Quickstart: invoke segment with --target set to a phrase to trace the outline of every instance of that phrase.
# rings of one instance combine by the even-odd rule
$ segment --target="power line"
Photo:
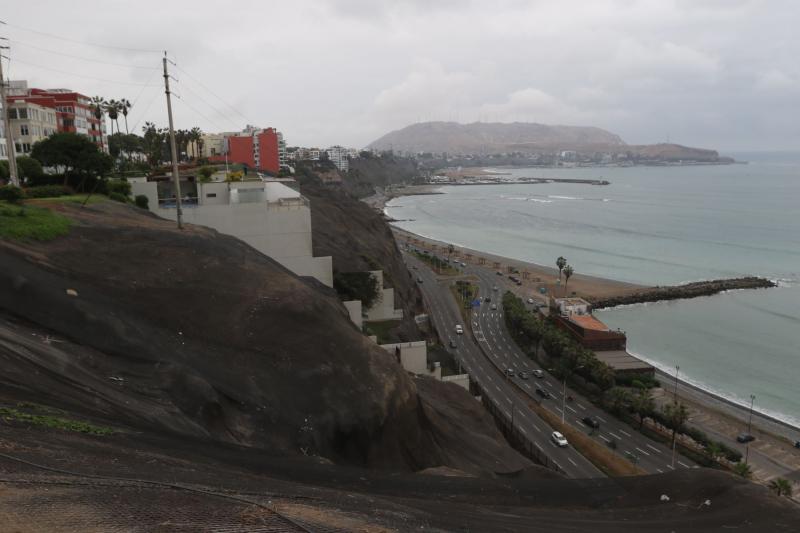
[[[187,106],[191,110],[199,115],[214,126],[220,131],[224,131],[225,128],[223,128],[213,120],[204,115],[204,114],[192,106],[185,100],[177,95],[173,93],[173,96],[176,96],[180,102]]]
[[[229,121],[237,127],[239,126],[233,119],[229,118],[227,114],[215,107],[206,100],[201,96],[189,88],[188,85],[179,82],[181,87],[187,91],[190,94],[196,97],[215,112]]]
[[[82,41],[45,32],[24,27],[6,22],[5,24],[12,28],[37,34],[64,41],[87,46],[133,52],[148,53],[156,53],[161,54],[163,50],[157,50],[133,48],[110,45]]]
[[[68,57],[84,61],[93,62],[106,65],[127,68],[159,71],[158,67],[152,67],[136,65],[126,65],[118,63],[109,62],[101,60],[83,57],[52,50],[40,47],[19,41],[15,40],[11,40],[12,43],[45,52],[66,57]]]
[[[129,82],[100,78],[78,74],[72,72],[51,68],[21,60],[16,57],[15,62],[38,68],[55,72],[65,75],[88,79],[115,84],[133,86],[148,86],[148,84]]]
[[[255,123],[249,119],[235,108],[227,102],[228,101],[219,96],[197,79],[177,65],[175,65],[176,69],[183,73],[205,90],[231,109],[246,121],[246,123]]]
[[[145,116],[156,99],[159,95],[161,91],[156,91],[152,98],[150,100],[148,104],[143,111],[140,116],[131,128],[131,131],[135,131],[139,124]],[[158,87],[154,85],[150,87]]]

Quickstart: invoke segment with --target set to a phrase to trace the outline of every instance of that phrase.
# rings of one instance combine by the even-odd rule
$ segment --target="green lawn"
[[[385,320],[387,321],[367,322],[364,323],[364,334],[377,336],[378,342],[380,344],[388,343],[389,335],[389,331],[400,324],[400,320]]]
[[[101,436],[109,435],[114,433],[113,429],[108,427],[98,426],[87,422],[75,420],[51,414],[37,414],[24,412],[14,408],[0,407],[0,418],[10,420],[28,423],[32,425],[64,430],[84,433]]]
[[[29,205],[12,205],[5,202],[0,202],[0,238],[19,240],[29,240],[48,241],[67,234],[70,230],[71,220],[48,209]]]
[[[76,203],[82,203],[86,201],[87,195],[85,194],[74,194],[72,195],[67,195],[55,197],[44,198],[28,199],[27,202],[36,205],[36,204],[57,203],[69,202]],[[86,203],[89,204],[94,204],[110,200],[107,196],[99,194],[92,194]]]

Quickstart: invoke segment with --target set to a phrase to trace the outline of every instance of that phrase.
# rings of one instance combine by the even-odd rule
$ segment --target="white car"
[[[463,327],[460,325],[456,325],[455,328],[456,333],[459,334],[463,334]]]
[[[543,371],[539,369],[536,369],[531,372],[535,377],[539,378],[543,378],[544,376]]]
[[[533,298],[529,298],[527,301],[528,304],[534,304],[534,300]]]
[[[499,290],[497,286],[493,286],[493,291],[497,291]]]
[[[562,447],[567,447],[568,443],[567,439],[558,431],[554,431],[551,435],[551,439],[557,446]]]

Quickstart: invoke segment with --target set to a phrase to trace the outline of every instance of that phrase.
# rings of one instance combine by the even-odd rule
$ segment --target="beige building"
[[[394,288],[384,288],[383,270],[369,271],[377,280],[380,293],[376,301],[371,308],[363,311],[364,321],[368,322],[372,321],[401,320],[403,317],[403,310],[394,308],[395,305]]]
[[[26,155],[30,153],[33,145],[57,131],[56,110],[33,103],[23,101],[9,102],[9,117],[15,148],[17,155]]]
[[[297,275],[314,277],[327,286],[332,287],[332,260],[330,256],[314,257],[312,251],[312,236],[310,203],[298,191],[281,182],[260,179],[240,182],[213,182],[202,184],[187,181],[181,182],[181,192],[183,199],[183,220],[188,223],[211,227],[223,233],[236,237],[277,261]],[[148,181],[144,178],[132,179],[132,195],[147,195],[150,211],[164,218],[175,220],[177,215],[175,207],[176,201],[172,181]]]

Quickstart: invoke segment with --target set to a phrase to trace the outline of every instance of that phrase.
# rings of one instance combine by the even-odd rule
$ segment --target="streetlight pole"
[[[675,383],[674,396],[675,409],[678,409],[678,387],[679,365],[676,365]],[[672,444],[672,451],[671,466],[674,471],[675,465],[676,446],[677,440],[677,432],[676,430]]]
[[[679,379],[678,381],[679,373],[679,369],[680,369],[679,365],[676,365],[675,383],[674,396],[674,400],[677,405],[678,399],[678,385]]]
[[[567,380],[566,373],[565,373],[563,382],[562,401],[562,424],[566,423],[565,422],[566,400],[566,386]]]
[[[19,187],[21,182],[17,170],[15,146],[13,140],[13,134],[9,117],[8,103],[6,96],[6,83],[2,68],[2,61],[4,57],[0,51],[0,105],[2,108],[2,119],[4,128],[9,171],[9,181],[11,185]],[[2,45],[0,50],[10,50],[9,46]],[[0,21],[4,26],[6,22]],[[7,41],[6,37],[1,40]]]
[[[751,426],[752,422],[753,408],[755,397],[752,393],[750,396],[751,402],[750,409],[749,418],[748,422],[747,435],[751,435]],[[746,446],[745,464],[748,464],[749,458],[749,451],[750,445],[749,440]]]

